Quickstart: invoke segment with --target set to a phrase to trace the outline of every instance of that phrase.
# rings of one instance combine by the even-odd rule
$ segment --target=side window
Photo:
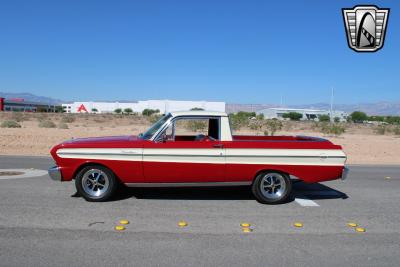
[[[192,117],[188,118],[180,118],[176,119],[173,123],[168,126],[164,133],[166,140],[174,141],[192,141],[219,140],[219,132],[220,122],[219,118],[195,118]]]
[[[195,136],[200,134],[207,135],[208,135],[208,133],[209,119],[198,119],[188,118],[186,119],[179,119],[175,121],[175,136]]]

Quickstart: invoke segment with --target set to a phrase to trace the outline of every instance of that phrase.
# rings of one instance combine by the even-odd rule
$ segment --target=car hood
[[[143,140],[137,136],[130,135],[132,136],[114,136],[100,137],[80,138],[72,139],[64,142],[55,146],[51,149],[50,153],[55,160],[58,160],[57,152],[59,149],[63,149],[74,148],[72,149],[81,148],[128,148],[126,147],[132,148],[137,147],[139,148],[143,146]]]
[[[135,141],[142,140],[136,136],[130,135],[132,136],[113,136],[99,137],[79,138],[74,139],[74,138],[64,142],[62,143],[66,145],[71,144],[89,144],[114,143],[121,143]]]

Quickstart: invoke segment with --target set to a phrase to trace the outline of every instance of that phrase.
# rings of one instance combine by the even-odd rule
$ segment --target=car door
[[[149,141],[144,144],[143,157],[143,168],[146,182],[157,183],[193,183],[216,182],[223,182],[225,178],[225,151],[219,138],[219,134],[215,131],[215,127],[220,127],[220,123],[218,118],[183,117],[174,119],[164,133],[169,138],[162,140]],[[209,138],[195,138],[202,135],[207,136],[211,134],[215,137]]]

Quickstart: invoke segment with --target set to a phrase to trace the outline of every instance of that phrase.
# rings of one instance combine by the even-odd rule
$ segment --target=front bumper
[[[48,173],[51,179],[57,181],[62,181],[62,176],[61,172],[60,167],[56,166],[53,167],[48,170]]]
[[[342,171],[341,179],[343,180],[347,179],[349,173],[349,169],[348,167],[344,167]]]

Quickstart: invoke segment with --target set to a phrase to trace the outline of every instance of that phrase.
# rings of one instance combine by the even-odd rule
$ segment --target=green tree
[[[385,116],[369,116],[368,119],[370,121],[374,121],[383,122],[387,119],[386,118]]]
[[[115,113],[120,114],[122,113],[122,109],[118,108],[114,110]]]
[[[145,116],[150,116],[154,114],[157,114],[161,111],[158,109],[154,109],[156,110],[152,109],[145,109],[142,111],[142,115]]]
[[[400,116],[386,116],[385,121],[386,122],[390,124],[400,124]]]
[[[335,123],[339,123],[340,122],[340,118],[338,117],[334,117],[334,121]]]
[[[304,116],[300,113],[296,112],[288,112],[290,113],[286,113],[282,115],[284,119],[285,118],[289,118],[289,119],[294,121],[298,121]]]
[[[368,120],[368,116],[364,112],[360,111],[355,111],[350,114],[350,116],[352,121],[356,123],[362,123],[364,121]]]
[[[97,108],[93,108],[91,109],[92,113],[97,113],[98,111],[98,109]]]
[[[124,111],[124,113],[128,114],[128,115],[134,112],[133,111],[131,108],[125,108]]]
[[[323,114],[319,116],[319,121],[324,122],[329,122],[330,120],[330,116],[326,114]]]
[[[64,106],[55,106],[55,112],[58,113],[64,113],[67,111],[65,109],[67,108]]]

